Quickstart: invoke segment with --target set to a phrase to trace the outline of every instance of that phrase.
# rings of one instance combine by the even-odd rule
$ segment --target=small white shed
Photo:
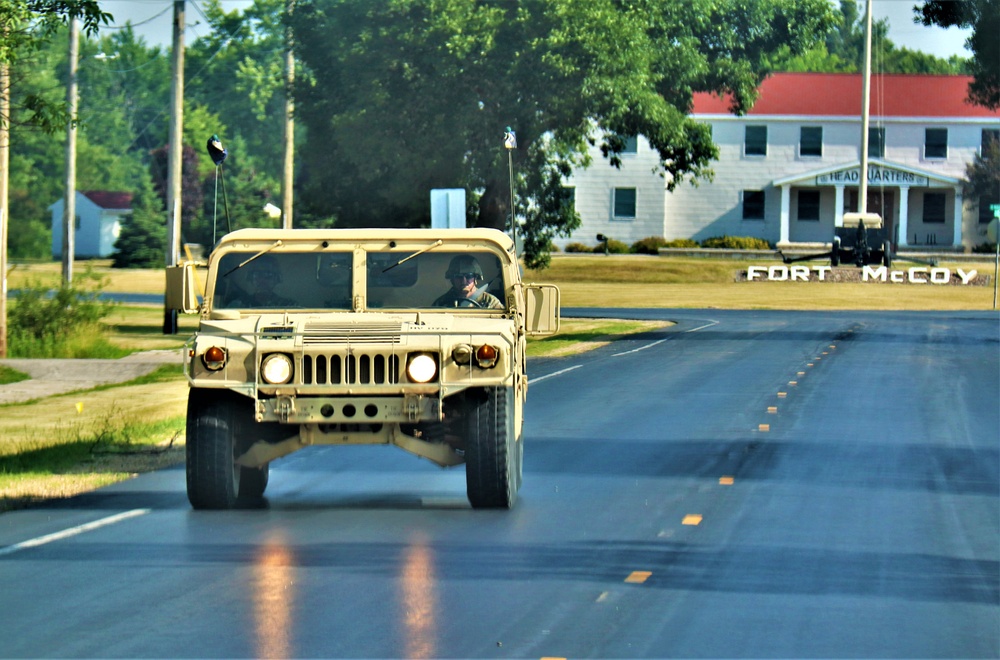
[[[114,244],[120,234],[123,217],[131,213],[132,193],[105,191],[78,191],[76,195],[75,258],[107,258],[114,252]],[[61,257],[63,241],[63,219],[65,200],[61,199],[48,207],[52,215],[52,254],[55,259]]]

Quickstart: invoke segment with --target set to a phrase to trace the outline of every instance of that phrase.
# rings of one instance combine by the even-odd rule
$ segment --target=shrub
[[[984,242],[972,248],[972,252],[978,254],[995,254],[997,250],[997,244],[989,242]]]
[[[705,248],[746,250],[751,249],[764,250],[773,248],[768,241],[754,237],[734,237],[725,235],[721,237],[712,237],[702,241],[701,246]]]
[[[582,243],[577,242],[573,242],[566,245],[565,250],[566,253],[587,253],[592,252],[592,248]]]
[[[698,242],[692,239],[686,238],[678,238],[665,242],[663,247],[672,248],[698,248],[699,246]]]
[[[666,244],[665,238],[658,236],[652,236],[641,239],[630,246],[630,252],[637,254],[644,254],[657,255],[660,247],[664,247]]]
[[[64,285],[55,290],[35,283],[21,289],[9,312],[9,342],[11,354],[20,357],[47,358],[110,357],[109,352],[118,358],[127,352],[110,345],[104,335],[99,322],[112,311],[114,303],[100,299],[100,293],[105,281],[88,270],[81,278],[82,285]]]
[[[606,242],[607,248],[607,253],[612,254],[625,254],[629,253],[629,246],[623,242],[615,239],[610,239]],[[605,254],[605,243],[600,243],[589,251],[598,254]]]

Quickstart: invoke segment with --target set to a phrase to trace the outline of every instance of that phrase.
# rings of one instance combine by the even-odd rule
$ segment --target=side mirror
[[[559,330],[560,312],[560,291],[555,285],[543,284],[529,284],[524,286],[526,331],[529,336],[543,336],[555,334]]]
[[[194,263],[188,263],[178,266],[166,267],[166,274],[165,309],[170,310],[177,310],[183,313],[196,313],[199,309],[198,297],[195,284]]]

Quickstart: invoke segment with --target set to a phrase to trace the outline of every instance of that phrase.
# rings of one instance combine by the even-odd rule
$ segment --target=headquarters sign
[[[871,165],[868,169],[868,183],[876,185],[894,185],[914,187],[927,187],[930,183],[927,177],[904,171]],[[820,175],[816,177],[816,185],[856,185],[860,183],[860,168],[853,168]]]

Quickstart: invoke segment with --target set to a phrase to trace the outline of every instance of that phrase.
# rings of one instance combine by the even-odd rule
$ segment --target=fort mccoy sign
[[[878,166],[868,166],[868,183],[876,185],[886,185],[916,187],[926,187],[930,184],[928,177],[901,170]],[[856,185],[860,183],[860,168],[852,168],[823,174],[816,177],[816,185],[826,186],[835,185]]]
[[[990,276],[978,274],[975,269],[951,268],[923,266],[910,267],[905,269],[890,269],[883,265],[876,266],[866,265],[861,268],[834,268],[830,266],[780,265],[776,266],[751,266],[745,271],[740,272],[736,279],[749,282],[849,282],[928,285],[985,286],[989,284]]]

